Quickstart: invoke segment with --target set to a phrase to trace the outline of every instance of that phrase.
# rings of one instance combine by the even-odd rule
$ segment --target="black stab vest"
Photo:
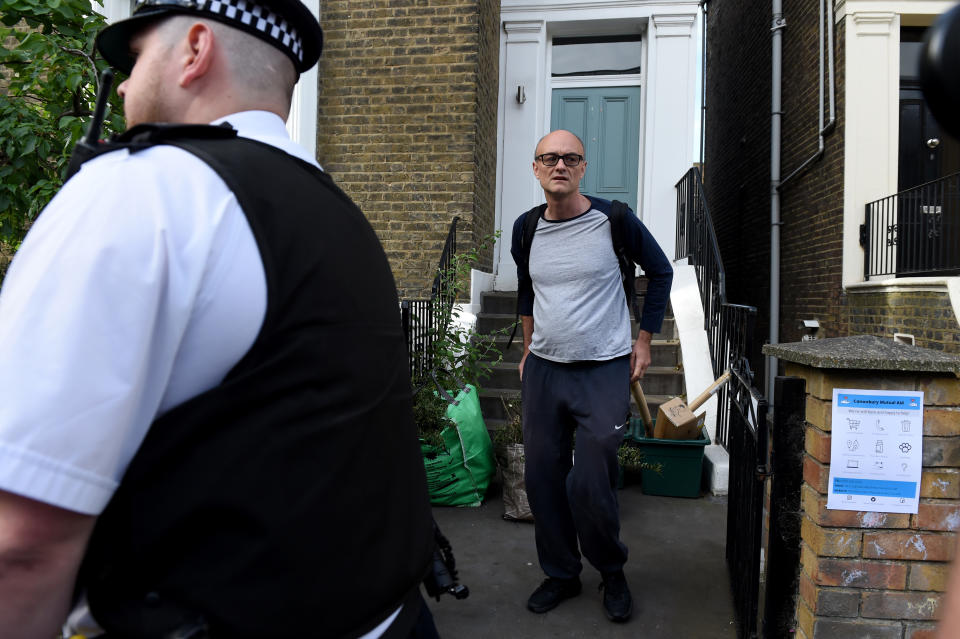
[[[254,232],[267,278],[267,307],[263,326],[251,349],[218,386],[178,406],[155,421],[94,530],[77,585],[86,591],[91,610],[110,638],[159,638],[196,622],[206,626],[209,637],[270,639],[356,636],[370,630],[405,602],[404,611],[386,636],[407,636],[418,608],[419,588],[433,550],[432,517],[412,412],[409,374],[395,283],[381,245],[363,214],[325,173],[268,145],[242,138],[180,138],[175,128],[165,128],[160,142],[184,148],[208,163],[234,192]],[[158,143],[142,137],[133,150]]]

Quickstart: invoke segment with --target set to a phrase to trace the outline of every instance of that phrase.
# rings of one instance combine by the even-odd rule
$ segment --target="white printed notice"
[[[833,389],[831,457],[827,509],[904,513],[917,513],[921,478],[923,430],[923,392],[846,389]]]

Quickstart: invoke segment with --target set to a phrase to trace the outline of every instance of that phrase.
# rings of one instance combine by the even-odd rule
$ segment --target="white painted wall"
[[[676,226],[676,184],[690,167],[690,159],[699,141],[694,138],[697,109],[694,99],[697,93],[696,66],[698,43],[695,26],[696,13],[684,14],[652,14],[648,31],[649,71],[647,75],[647,110],[644,125],[644,189],[640,217],[670,259],[674,257]]]
[[[529,208],[545,200],[532,172],[532,156],[537,140],[549,130],[551,88],[570,81],[552,81],[549,68],[550,40],[553,36],[592,35],[619,33],[644,33],[645,48],[640,135],[639,215],[672,259],[675,233],[675,183],[688,169],[698,150],[697,53],[699,44],[697,34],[698,1],[694,0],[659,1],[641,0],[590,2],[571,0],[546,0],[539,2],[504,0],[501,5],[500,80],[497,186],[495,221],[502,233],[494,248],[494,287],[498,290],[516,290],[515,266],[509,252],[513,221]],[[590,82],[637,83],[637,78],[608,78]],[[523,86],[527,101],[520,105],[516,98],[518,86]]]

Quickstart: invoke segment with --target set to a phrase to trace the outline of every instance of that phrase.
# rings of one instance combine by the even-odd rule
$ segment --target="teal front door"
[[[551,130],[564,129],[571,131],[583,140],[588,167],[580,188],[581,192],[607,199],[624,201],[637,213],[639,145],[640,87],[604,87],[593,88],[554,89],[552,93]]]

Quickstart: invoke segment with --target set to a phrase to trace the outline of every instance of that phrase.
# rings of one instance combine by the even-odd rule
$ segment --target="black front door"
[[[917,68],[923,30],[902,29],[900,50],[901,56],[900,88],[897,222],[890,230],[888,240],[897,244],[897,276],[914,276],[944,272],[944,267],[956,262],[960,241],[960,196],[958,192],[958,179],[943,179],[960,171],[960,142],[942,131],[930,112],[921,92]]]

